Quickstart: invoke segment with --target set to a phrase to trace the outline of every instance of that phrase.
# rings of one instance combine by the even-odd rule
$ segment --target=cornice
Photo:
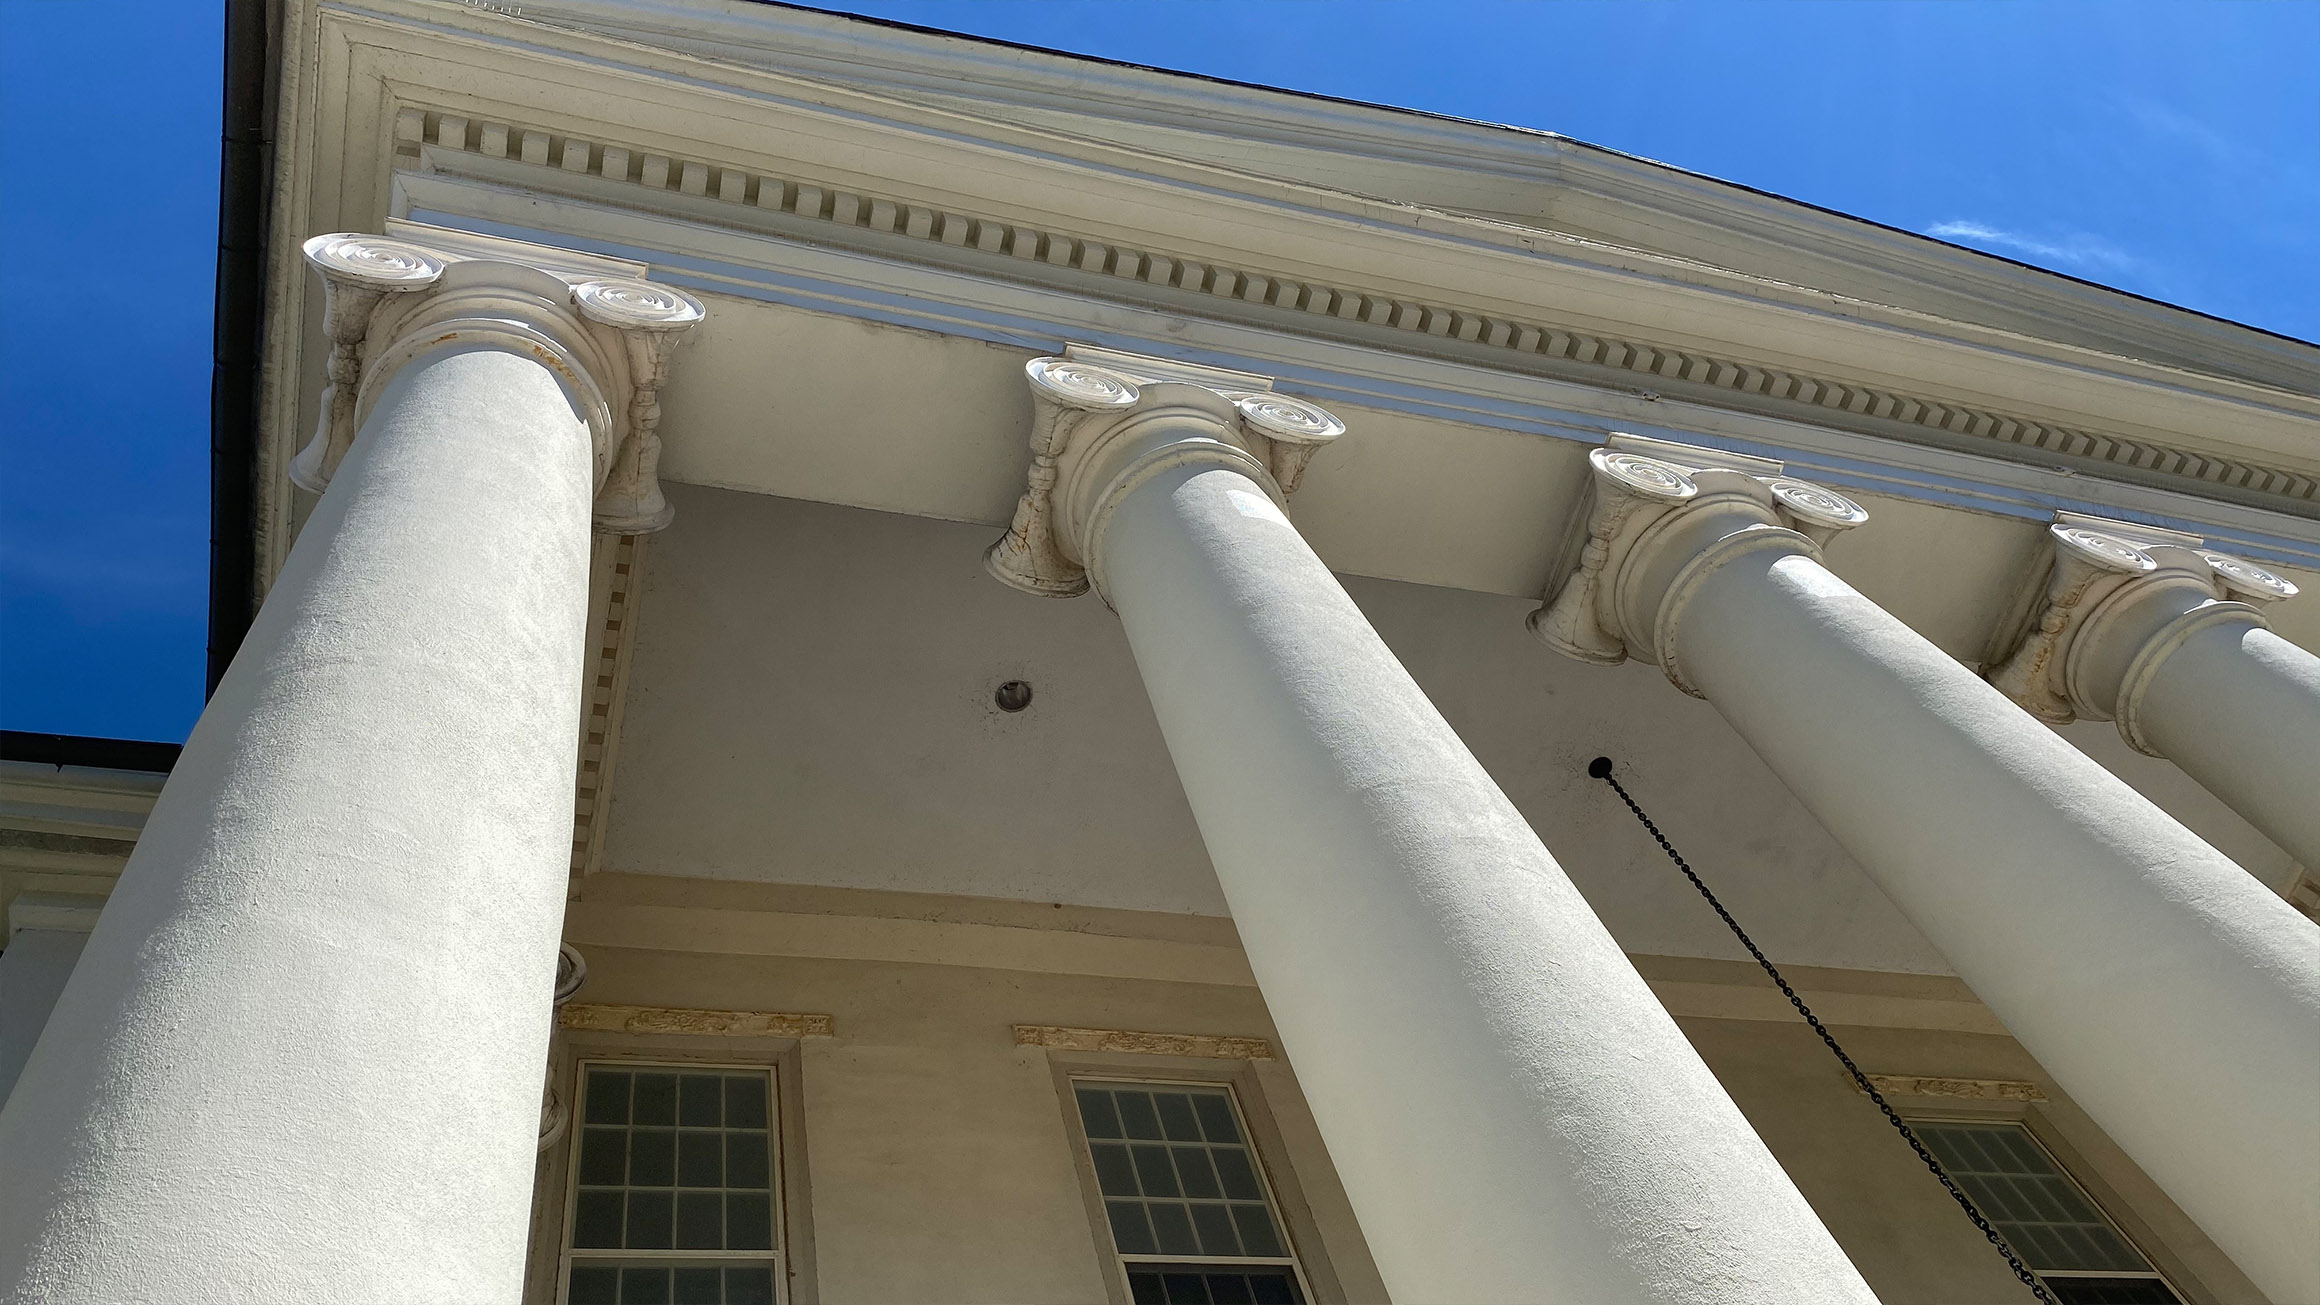
[[[1717,265],[1760,274],[1806,261],[1840,278],[1826,289],[1877,286],[1866,299],[1918,307],[2051,338],[2130,342],[2127,354],[2302,390],[2314,366],[2315,346],[1550,132],[1226,81],[772,4],[684,0],[549,0],[523,6],[526,21],[686,51],[699,58],[831,81],[1121,143],[1157,143],[1216,161],[1253,153],[1314,183],[1360,165],[1405,189],[1367,191],[1457,212],[1492,213],[1536,230],[1584,231],[1597,226],[1606,207],[1629,210],[1665,254],[1695,254],[1712,244]],[[1474,203],[1473,182],[1499,193],[1491,202]]]
[[[1460,342],[1506,366],[1780,416],[1869,421],[1896,437],[2010,458],[2078,466],[2141,483],[2187,487],[2266,507],[2320,501],[2320,472],[2053,421],[1967,401],[1680,343],[1573,327],[1571,323],[1330,279],[1090,236],[1047,223],[913,198],[902,183],[876,187],[773,171],[406,104],[395,112],[394,137],[404,159],[431,168],[656,210],[685,197],[737,211],[702,215],[730,222],[786,218],[784,235],[889,251],[906,246],[906,256],[1042,281],[1068,275],[1079,287],[1138,299],[1155,295],[1209,314],[1287,316],[1297,330],[1371,340],[1384,333],[1398,348],[1431,351],[1437,342]],[[2198,379],[2125,359],[2098,358],[2086,364],[2144,373],[2130,379],[2190,398]],[[2232,383],[2224,403],[2303,406],[2303,397]],[[1858,316],[1866,306],[1835,303],[1827,296],[1786,286],[1865,333],[1879,326]],[[1610,269],[1628,275],[1663,274],[1680,261],[1630,253],[1657,266]],[[1981,344],[2000,365],[2025,341],[1995,338]],[[1891,309],[1891,331],[1923,326],[1922,316]],[[1731,289],[1709,285],[1717,270],[1695,265],[1704,289],[1729,300]],[[1543,240],[1576,252],[1588,242],[1533,235],[1533,255]]]

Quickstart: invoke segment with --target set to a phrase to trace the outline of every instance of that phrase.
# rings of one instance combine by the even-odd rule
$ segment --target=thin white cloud
[[[2041,239],[1969,220],[1954,220],[1937,223],[1925,229],[1924,235],[2017,253],[2035,261],[2095,272],[2125,272],[2141,270],[2143,261],[2099,238],[2078,232],[2055,239]]]

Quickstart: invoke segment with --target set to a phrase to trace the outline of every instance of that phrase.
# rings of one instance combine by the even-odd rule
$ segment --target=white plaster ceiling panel
[[[1031,599],[991,581],[979,564],[993,529],[678,485],[676,524],[650,550],[604,869],[608,870],[980,896],[1222,916],[1227,911],[1115,616],[1097,599]],[[1554,657],[1523,628],[1531,601],[1387,581],[1351,579],[1352,596],[1537,830],[1624,947],[1642,953],[1740,958],[1744,955],[1617,803],[1581,770],[1598,751],[1616,753],[1645,801],[1780,959],[1814,965],[1941,973],[1944,964],[1716,714],[1645,667],[1595,668]],[[1033,705],[1017,715],[996,710],[992,689],[1017,677],[1034,685]]]
[[[1953,657],[1976,667],[1988,656],[1992,633],[2010,614],[2032,567],[2041,563],[2051,543],[2041,522],[1956,510],[1879,495],[1861,494],[1854,496],[1870,515],[1866,525],[1840,534],[1826,546],[1827,564],[1843,579]]]
[[[1032,404],[1021,369],[1033,352],[727,296],[708,296],[717,330],[703,331],[678,359],[681,377],[664,398],[662,475],[667,479],[953,520],[1004,523],[1020,494]]]
[[[1528,597],[1543,590],[1567,520],[1587,482],[1587,445],[1570,440],[1418,418],[1334,402],[1330,407],[1348,430],[1315,456],[1290,503],[1290,513],[1317,553],[1339,572]]]
[[[1099,601],[1047,601],[1011,591],[983,574],[980,554],[995,530],[674,485],[675,524],[654,541],[649,557],[604,868],[613,870],[957,894],[1223,916],[1225,907],[1115,618]],[[1035,686],[1032,707],[1012,715],[993,705],[994,688],[1016,678]]]
[[[1940,957],[1709,704],[1677,692],[1657,669],[1636,663],[1604,669],[1557,656],[1539,644],[1523,624],[1535,602],[1354,578],[1348,591],[1460,736],[1531,824],[1624,949],[1633,953],[1748,958],[1609,789],[1583,772],[1593,756],[1612,755],[1626,784],[1763,946],[1787,963],[1948,974]]]

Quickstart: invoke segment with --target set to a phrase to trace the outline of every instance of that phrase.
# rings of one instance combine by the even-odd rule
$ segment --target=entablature
[[[1683,259],[1236,169],[905,98],[890,81],[759,67],[565,26],[382,1],[302,11],[298,28],[313,53],[296,75],[327,89],[283,131],[286,189],[276,232],[374,229],[392,215],[651,263],[657,280],[764,311],[736,311],[668,396],[689,418],[670,443],[671,478],[996,525],[1020,486],[1021,401],[981,385],[947,425],[818,370],[776,396],[762,375],[802,328],[777,308],[895,327],[846,359],[869,375],[925,365],[955,377],[967,354],[939,358],[918,332],[1008,352],[994,378],[1073,341],[1266,374],[1344,414],[1370,467],[1393,464],[1392,489],[1347,470],[1300,501],[1316,546],[1340,569],[1509,594],[1534,594],[1549,577],[1544,538],[1577,502],[1587,449],[1617,430],[1774,458],[1833,488],[2042,523],[2063,509],[2188,527],[2244,555],[2289,566],[2320,566],[2320,529],[2312,523],[2320,397],[1849,298]],[[769,414],[799,410],[801,388],[881,431],[878,460],[836,444],[802,460]],[[278,499],[285,433],[311,423],[311,394],[275,387],[261,485]],[[1493,464],[1459,456],[1503,436],[1547,437],[1517,502]],[[1477,492],[1507,500],[1461,516],[1461,545],[1383,537],[1440,525],[1444,507]],[[276,325],[273,376],[311,373],[297,329]],[[307,289],[276,271],[274,322],[295,324]],[[275,502],[271,557],[286,549],[292,512]],[[1244,111],[1264,93],[1222,89]]]

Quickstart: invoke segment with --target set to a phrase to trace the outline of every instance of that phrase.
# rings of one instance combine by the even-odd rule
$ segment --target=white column
[[[1389,1289],[1403,1301],[1868,1302],[1865,1284],[1532,831],[1444,722],[1282,512],[1283,485],[1338,427],[1328,415],[1237,375],[1197,385],[1169,364],[1077,350],[1030,366],[1039,405],[1030,493],[990,562],[999,578],[1034,592],[1071,593],[1092,581],[1118,612],[1257,978]]]
[[[0,1296],[48,1302],[239,1300],[513,1302],[520,1292],[572,817],[592,506],[621,426],[603,392],[629,386],[621,331],[586,316],[607,293],[676,322],[699,307],[648,286],[574,287],[529,267],[439,260],[409,245],[339,236],[307,247],[332,284],[333,385],[304,475],[330,479],[245,643],[190,739],[0,1121]]]
[[[9,934],[5,950],[0,950],[0,1104],[7,1099],[77,961],[102,904],[101,897],[27,892],[16,897],[7,907]]]
[[[2063,522],[2054,526],[2046,603],[2014,654],[1990,675],[1991,682],[2034,715],[2059,724],[2077,718],[2114,721],[2127,743],[2148,755],[2168,757],[2304,865],[2320,866],[2320,673],[2320,659],[2273,634],[2258,606],[2295,596],[2296,586],[2253,563],[2124,524]]]
[[[1593,537],[1581,570],[1533,624],[1552,647],[1603,662],[1631,652],[1659,663],[1679,686],[1712,702],[2078,1103],[2276,1301],[2320,1301],[2320,931],[2262,885],[1952,659],[1836,578],[1818,562],[1817,538],[1866,518],[1841,496],[1771,473],[1680,465],[1618,449],[1597,451]]]

